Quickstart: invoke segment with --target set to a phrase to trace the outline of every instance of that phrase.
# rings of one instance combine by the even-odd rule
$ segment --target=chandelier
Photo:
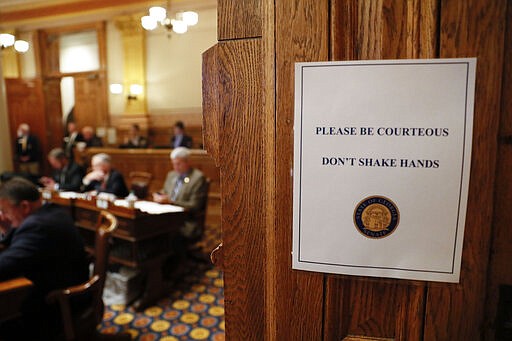
[[[180,34],[187,32],[189,26],[197,25],[198,19],[198,13],[191,11],[181,11],[176,13],[174,17],[170,17],[170,0],[167,3],[167,8],[156,6],[149,8],[149,15],[143,16],[141,19],[141,24],[144,29],[149,30],[155,30],[159,25],[170,31]]]
[[[6,33],[1,33],[0,36],[0,47],[2,50],[8,47],[13,46],[16,51],[22,53],[26,53],[29,49],[29,44],[27,41],[23,40],[16,40],[14,35]]]

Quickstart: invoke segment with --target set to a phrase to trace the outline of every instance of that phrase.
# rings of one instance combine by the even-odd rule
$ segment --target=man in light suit
[[[199,226],[197,216],[197,214],[203,214],[206,207],[207,189],[208,184],[205,177],[201,171],[192,167],[189,160],[190,152],[188,148],[182,147],[178,147],[173,150],[170,155],[174,170],[168,173],[163,188],[160,193],[153,193],[153,200],[160,203],[169,203],[184,207],[188,213],[184,226],[180,229],[184,238],[192,239],[201,236],[204,226]]]

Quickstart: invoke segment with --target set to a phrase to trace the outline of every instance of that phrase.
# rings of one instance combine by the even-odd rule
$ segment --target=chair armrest
[[[47,295],[46,299],[48,303],[53,303],[59,300],[59,297],[66,296],[70,296],[68,297],[79,295],[84,293],[90,290],[97,284],[100,279],[98,275],[95,275],[86,282],[82,284],[66,288],[65,289],[55,290],[51,292]]]

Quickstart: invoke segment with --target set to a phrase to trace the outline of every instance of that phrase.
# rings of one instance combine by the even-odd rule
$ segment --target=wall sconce
[[[8,47],[13,46],[16,51],[22,53],[26,53],[29,49],[29,44],[27,41],[23,40],[16,40],[14,35],[6,33],[2,33],[1,35],[0,33],[0,46],[2,50]]]
[[[114,94],[122,94],[123,90],[123,86],[122,85],[117,83],[112,83],[114,84],[110,84],[109,88],[111,93]]]
[[[138,95],[140,95],[143,93],[143,89],[142,85],[138,84],[131,84],[129,89],[129,93],[127,99],[130,100],[136,100]]]

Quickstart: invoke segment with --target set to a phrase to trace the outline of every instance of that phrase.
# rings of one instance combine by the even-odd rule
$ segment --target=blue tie
[[[176,200],[176,199],[181,188],[183,183],[183,177],[181,176],[179,176],[176,181],[176,183],[173,190],[171,197],[172,202],[173,201]]]

